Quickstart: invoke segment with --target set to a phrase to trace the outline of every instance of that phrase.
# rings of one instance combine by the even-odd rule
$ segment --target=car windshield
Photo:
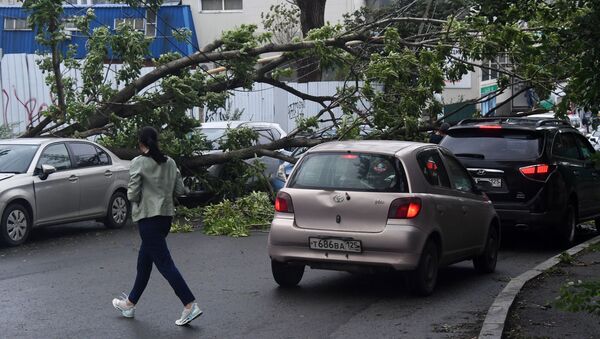
[[[18,145],[2,144],[0,147],[0,173],[25,173],[27,170],[39,146],[40,145]]]
[[[218,150],[220,147],[220,142],[225,140],[225,134],[227,130],[226,128],[202,128],[201,131],[206,137],[206,140],[210,143],[212,151],[213,150]]]
[[[381,192],[407,192],[407,187],[404,175],[399,163],[392,157],[374,154],[360,153],[313,153],[306,156],[291,179],[288,187],[293,188],[360,191]]]
[[[476,131],[472,133],[463,133],[456,135],[448,135],[442,140],[441,145],[453,152],[458,157],[466,157],[490,160],[497,160],[501,161],[534,159],[539,156],[543,146],[542,139],[539,135],[528,133],[497,133],[487,134]]]

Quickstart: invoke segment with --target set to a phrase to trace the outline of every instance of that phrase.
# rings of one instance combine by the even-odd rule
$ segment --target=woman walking
[[[172,260],[166,241],[166,237],[169,233],[174,212],[174,195],[182,195],[184,191],[183,183],[179,172],[173,159],[166,156],[160,151],[157,131],[151,127],[144,127],[139,133],[139,147],[142,155],[132,160],[130,168],[130,178],[127,195],[132,205],[132,220],[137,223],[142,241],[139,251],[137,266],[137,274],[133,288],[128,296],[113,299],[113,306],[122,313],[124,317],[134,317],[135,308],[149,280],[153,263],[169,283],[184,306],[181,317],[175,323],[181,326],[190,322],[203,313],[195,302],[195,298]]]

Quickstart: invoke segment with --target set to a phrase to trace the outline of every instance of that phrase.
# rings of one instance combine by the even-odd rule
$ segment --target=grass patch
[[[561,253],[558,259],[559,259],[559,263],[565,265],[572,265],[575,263],[575,259],[573,256],[566,252],[562,252],[564,253]]]

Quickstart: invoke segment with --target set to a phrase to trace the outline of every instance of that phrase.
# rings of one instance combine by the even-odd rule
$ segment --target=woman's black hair
[[[158,144],[158,132],[152,127],[148,126],[141,129],[139,135],[139,142],[146,146],[149,150],[148,155],[153,158],[156,162],[160,164],[166,162],[167,158],[161,151]]]

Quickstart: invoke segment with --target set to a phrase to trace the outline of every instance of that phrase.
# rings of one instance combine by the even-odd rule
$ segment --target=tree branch
[[[233,150],[222,153],[203,155],[183,160],[182,164],[189,168],[195,168],[224,163],[236,159],[249,159],[261,154],[269,155],[269,150],[272,151],[282,149],[289,147],[312,147],[325,141],[320,139],[296,138],[290,138],[286,137],[267,144],[262,144],[239,150]]]
[[[304,93],[288,85],[283,82],[267,77],[256,78],[256,82],[266,83],[271,85],[282,89],[296,96],[302,98],[300,99],[321,103],[325,101],[333,101],[337,98],[330,96],[315,96]]]

